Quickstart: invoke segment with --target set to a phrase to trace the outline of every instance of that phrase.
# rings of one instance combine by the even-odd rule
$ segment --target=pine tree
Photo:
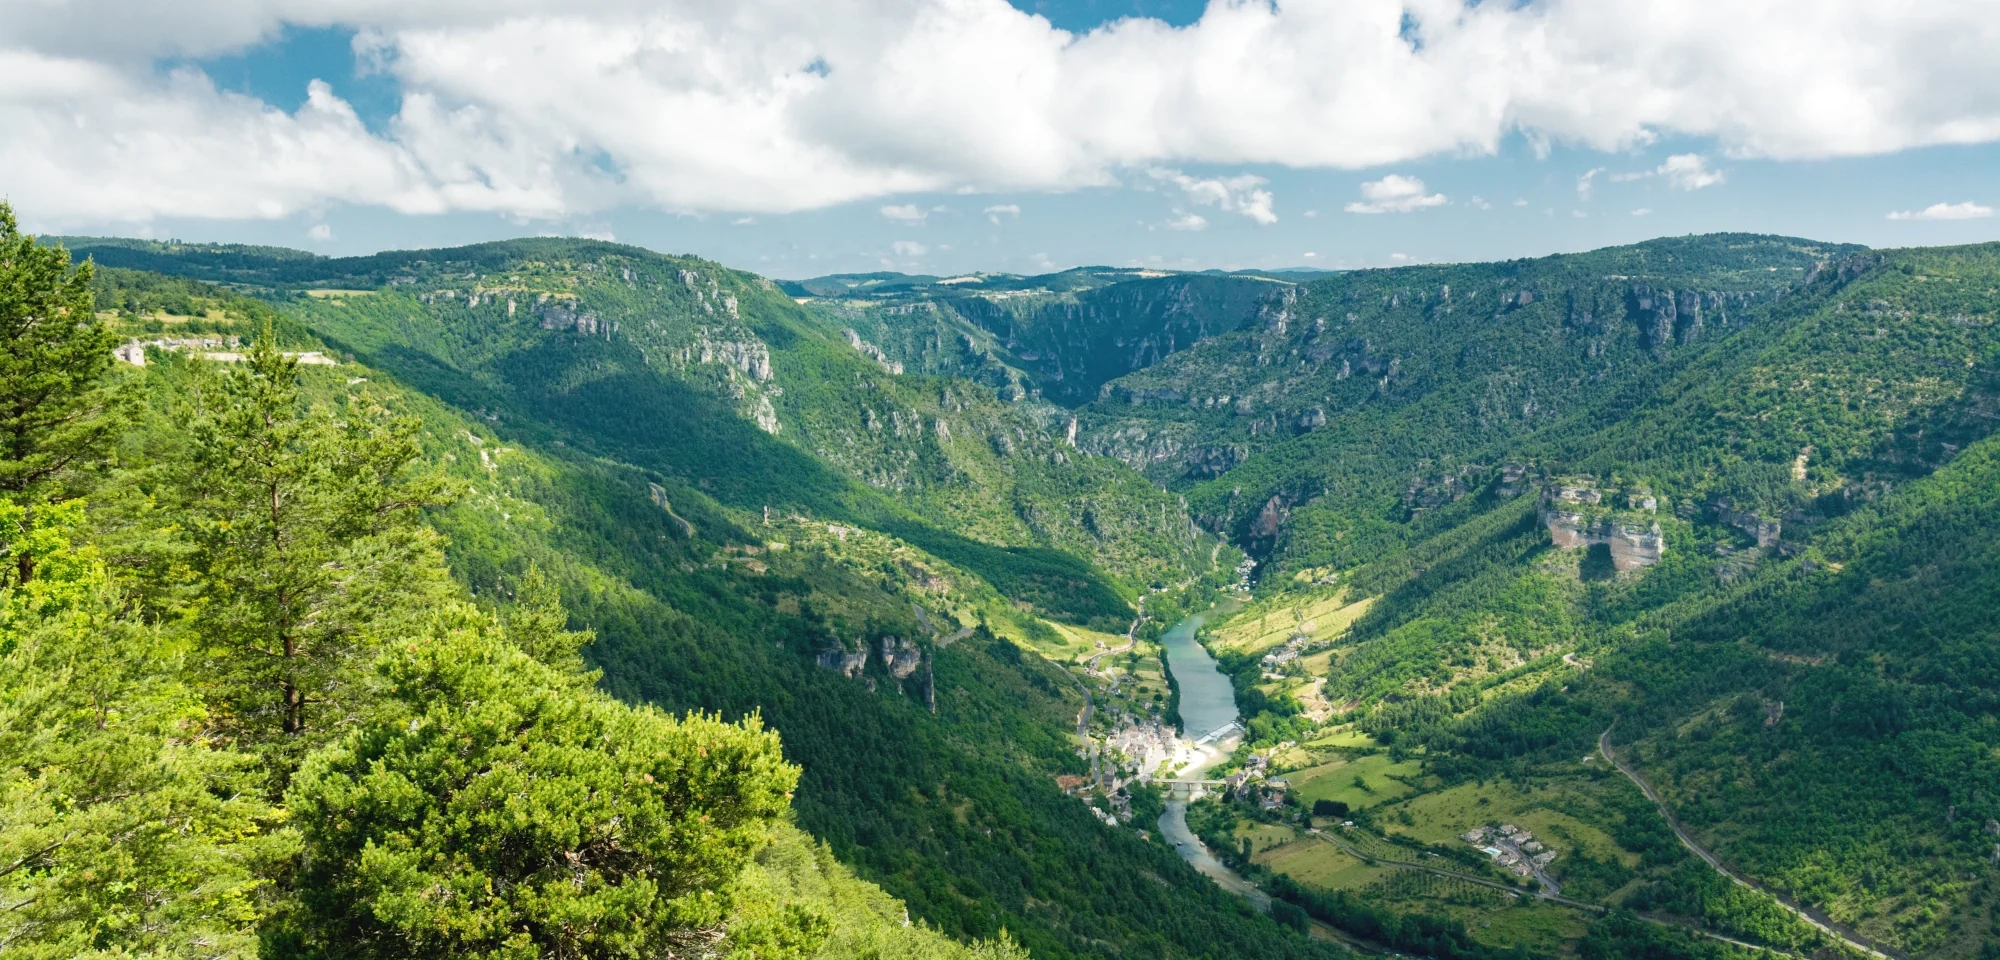
[[[587,687],[596,684],[600,672],[587,670],[581,651],[595,639],[591,631],[572,631],[568,629],[569,616],[562,606],[557,588],[538,567],[531,565],[516,588],[513,605],[506,611],[505,622],[509,639],[526,653]]]
[[[37,503],[62,497],[87,469],[101,462],[111,434],[118,424],[116,396],[104,377],[113,361],[116,336],[95,318],[90,290],[91,264],[72,269],[66,249],[38,245],[33,237],[21,234],[11,207],[0,201],[0,497],[32,510]],[[36,560],[30,552],[14,552],[9,576],[17,583],[33,578]]]
[[[189,424],[190,454],[178,481],[198,599],[193,618],[226,719],[247,741],[285,755],[273,761],[280,774],[354,716],[359,704],[348,692],[383,638],[408,629],[416,614],[451,593],[434,532],[422,521],[420,510],[449,500],[449,484],[437,473],[418,469],[417,423],[355,398],[339,407],[304,400],[296,361],[278,352],[267,329],[241,363],[211,378],[199,395]]]
[[[281,938],[287,955],[353,957],[606,958],[715,955],[733,912],[736,880],[786,810],[799,770],[783,760],[777,737],[752,717],[737,725],[699,714],[676,719],[650,708],[634,708],[576,685],[571,676],[534,660],[506,639],[498,624],[464,603],[440,609],[430,629],[387,650],[378,668],[385,709],[306,761],[286,797],[304,840],[298,911]],[[814,947],[825,930],[808,924],[796,946]]]
[[[167,631],[132,619],[92,549],[69,543],[83,512],[77,502],[42,507],[30,522],[26,509],[0,500],[0,536],[33,550],[42,571],[31,583],[0,589],[0,954],[24,958],[156,956],[256,957],[257,869],[284,841],[270,834],[274,810],[258,795],[252,757],[227,749],[216,739],[197,695],[179,679],[177,648]]]

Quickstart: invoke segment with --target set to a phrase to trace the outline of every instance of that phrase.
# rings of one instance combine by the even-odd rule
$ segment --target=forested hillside
[[[218,475],[282,465],[190,412],[238,388],[285,417],[279,442],[306,446],[322,435],[390,445],[397,459],[356,461],[341,446],[307,477],[330,509],[393,514],[399,525],[382,534],[313,512],[294,521],[319,551],[295,562],[352,556],[373,580],[332,582],[344,621],[317,612],[313,628],[337,636],[338,660],[315,661],[269,705],[220,687],[201,701],[220,718],[255,708],[278,728],[268,752],[217,754],[253,780],[275,769],[312,771],[321,793],[269,791],[261,825],[220,825],[270,854],[219,853],[251,895],[186,913],[230,926],[237,954],[295,955],[365,942],[382,956],[456,955],[482,936],[566,956],[625,956],[664,936],[674,949],[746,956],[917,956],[971,949],[1055,957],[1092,954],[1322,956],[1327,950],[1248,911],[1160,845],[1103,824],[1052,779],[1085,768],[1071,731],[1084,697],[1068,674],[995,635],[1054,616],[1126,627],[1128,579],[1194,552],[1169,536],[1118,550],[1121,482],[1138,505],[1130,529],[1190,535],[1176,500],[1043,434],[1021,437],[1011,458],[992,438],[1024,422],[964,382],[870,383],[880,367],[809,329],[761,326],[781,347],[764,359],[728,320],[728,293],[700,291],[719,318],[693,342],[618,337],[585,327],[595,301],[516,293],[512,328],[503,301],[490,316],[430,288],[260,287],[262,300],[209,284],[107,268],[89,279],[99,303],[87,352],[90,377],[127,401],[106,424],[107,460],[65,515],[109,557],[104,576],[200,629],[255,632],[271,613],[249,604],[220,619],[190,596],[204,530],[228,543],[256,528]],[[721,824],[719,809],[691,808],[735,832],[654,872],[680,885],[651,907],[632,890],[608,890],[590,907],[656,925],[627,935],[597,920],[611,944],[552,945],[496,907],[471,916],[422,905],[426,890],[477,888],[484,874],[439,874],[449,859],[380,862],[365,841],[399,824],[442,824],[487,804],[469,794],[452,809],[406,794],[361,827],[383,758],[441,761],[385,731],[490,724],[556,709],[511,656],[468,645],[481,629],[548,665],[548,684],[613,726],[633,710],[689,737],[736,738],[762,752],[724,754],[698,740],[684,750],[729,766],[697,783],[645,769],[588,773],[724,801],[732,790],[760,789],[753,814]],[[783,378],[792,362],[858,378],[856,420],[910,414],[878,400],[967,395],[940,420],[973,435],[961,459],[928,428],[910,470],[923,485],[974,468],[985,486],[1021,481],[1000,500],[955,516],[910,485],[870,485],[790,440],[834,419]],[[1032,538],[1035,494],[1100,517],[1048,535],[1099,545],[1120,573]],[[519,814],[552,831],[557,862],[625,809],[582,810],[576,833],[531,805]],[[995,502],[1018,513],[1015,548],[979,541],[976,521]],[[241,671],[255,688],[267,665],[211,659],[187,662],[189,686]],[[398,692],[431,689],[503,712],[460,716]],[[481,843],[506,820],[501,812],[437,837],[439,843]],[[144,367],[110,366],[111,345],[147,342]],[[850,867],[902,899],[926,926],[904,927],[896,902],[846,872]],[[289,732],[289,712],[330,726],[326,743]],[[756,423],[763,395],[780,417],[775,435]],[[561,735],[536,728],[511,735],[561,748]],[[462,928],[461,940],[423,939],[432,923]],[[49,856],[50,875],[94,868]],[[222,891],[198,870],[178,882]],[[270,559],[231,555],[242,572]]]
[[[1359,274],[1316,283],[1273,308],[1262,331],[1234,334],[1112,385],[1126,399],[1093,406],[1100,449],[1122,430],[1177,430],[1242,449],[1242,463],[1189,489],[1196,512],[1267,562],[1257,602],[1211,635],[1246,701],[1264,713],[1244,756],[1264,756],[1307,797],[1337,797],[1393,842],[1441,842],[1479,825],[1529,821],[1560,855],[1546,871],[1564,887],[1662,919],[1693,917],[1709,930],[1783,947],[1835,944],[1677,849],[1663,819],[1598,750],[1599,737],[1661,795],[1665,811],[1732,869],[1832,920],[1849,939],[1902,956],[1985,957],[2000,943],[1991,916],[2000,816],[1993,806],[1997,723],[1988,664],[2000,578],[1987,555],[2000,526],[1991,469],[2000,404],[2000,246],[1858,253],[1764,238],[1717,236],[1526,263]],[[1409,896],[1367,886],[1398,909],[1466,911],[1433,894]],[[1603,939],[1580,928],[1539,942],[1589,952]],[[1211,409],[1203,393],[1250,398],[1247,411]]]
[[[854,275],[784,285],[689,258],[588,241],[534,240],[336,260],[265,248],[73,240],[100,267],[87,280],[36,267],[62,298],[19,314],[79,316],[60,393],[85,414],[15,459],[8,622],[23,657],[80,656],[90,630],[137,638],[99,669],[137,716],[195,718],[10,743],[21,861],[77,898],[99,863],[58,843],[67,808],[42,802],[61,757],[122,751],[165,792],[93,817],[182,816],[199,849],[162,842],[160,857],[204,864],[199,892],[141,895],[241,951],[460,949],[429,937],[444,861],[479,830],[404,840],[380,770],[442,762],[427,738],[531,716],[581,777],[665,780],[573,730],[742,758],[700,795],[741,814],[681,806],[718,839],[651,852],[711,895],[649,887],[659,924],[617,934],[756,956],[1028,951],[1035,956],[1322,957],[1339,949],[1296,933],[1311,917],[1377,945],[1437,957],[1749,957],[1764,947],[1811,956],[1986,957],[2000,949],[2000,720],[1993,673],[2000,531],[2000,246],[1886,252],[1779,237],[1715,234],[1525,261],[1273,278],[1083,269],[1046,277]],[[1245,742],[1218,771],[1240,785],[1194,804],[1189,827],[1280,903],[1266,920],[1148,836],[1156,793],[1088,799],[1063,794],[1096,768],[1077,737],[1173,712],[1153,640],[1167,619],[1207,606],[1247,552],[1248,588],[1212,612],[1202,639],[1234,681]],[[299,483],[298,556],[272,559],[250,491]],[[501,897],[457,936],[544,936],[526,899]],[[9,667],[24,704],[97,702],[43,676],[29,659]],[[246,570],[296,571],[319,605],[303,620]],[[260,786],[218,806],[174,772]],[[591,910],[641,894],[610,873]],[[108,950],[169,922],[92,933]],[[111,347],[136,343],[146,365],[108,367]],[[272,448],[305,452],[299,474],[270,466]],[[517,769],[500,732],[480,762]],[[513,867],[471,859],[468,879]]]
[[[853,335],[864,347],[914,371],[949,372],[991,383],[1009,397],[1029,396],[1071,408],[1097,398],[1105,382],[1160,362],[1170,355],[1250,323],[1262,301],[1291,285],[1278,277],[1241,274],[1183,274],[1104,268],[1082,268],[1038,277],[978,276],[945,279],[900,277],[828,278],[791,285],[815,314]]]

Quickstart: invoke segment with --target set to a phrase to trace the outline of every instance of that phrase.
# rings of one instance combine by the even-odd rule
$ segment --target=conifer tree
[[[0,201],[0,496],[31,511],[37,503],[60,497],[77,477],[100,460],[117,422],[115,396],[105,379],[117,338],[93,315],[89,263],[72,270],[66,249],[42,246],[20,232],[12,207]],[[16,552],[11,555],[11,572],[0,577],[23,583],[33,577],[36,559],[30,552]]]
[[[786,810],[799,770],[783,760],[777,737],[753,717],[734,725],[700,714],[677,719],[575,686],[570,677],[525,655],[488,618],[462,602],[442,607],[428,631],[400,642],[378,661],[384,709],[306,761],[286,797],[304,839],[299,911],[284,933],[288,955],[394,959],[421,957],[608,958],[715,955],[733,912],[736,879]],[[789,955],[807,955],[825,931],[809,929],[803,949]]]
[[[278,853],[285,839],[269,833],[276,817],[258,792],[253,759],[218,742],[197,694],[181,680],[177,646],[165,630],[133,619],[91,547],[70,543],[83,514],[78,502],[44,506],[32,516],[18,504],[0,501],[0,536],[40,557],[40,572],[30,583],[0,588],[0,954],[27,960],[141,956],[256,957],[257,864]]]
[[[340,407],[303,399],[297,362],[278,351],[267,328],[243,362],[213,377],[200,392],[188,429],[191,453],[178,479],[198,600],[194,620],[226,718],[247,741],[285,754],[275,769],[288,770],[307,749],[353,718],[359,703],[348,695],[356,674],[372,660],[371,649],[452,591],[432,532],[418,511],[449,499],[449,485],[439,474],[416,469],[418,423],[353,397]]]

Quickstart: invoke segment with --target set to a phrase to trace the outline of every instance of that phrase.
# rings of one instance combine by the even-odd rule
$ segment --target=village
[[[1543,870],[1557,858],[1556,852],[1548,849],[1528,831],[1511,824],[1494,826],[1479,826],[1461,836],[1466,842],[1478,847],[1504,869],[1518,877],[1543,879]]]

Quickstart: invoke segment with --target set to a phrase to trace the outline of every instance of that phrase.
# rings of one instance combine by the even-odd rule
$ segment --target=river
[[[1179,692],[1179,707],[1185,738],[1199,741],[1240,721],[1231,681],[1218,669],[1215,661],[1195,638],[1206,616],[1199,613],[1180,622],[1166,632],[1161,640]],[[1270,897],[1217,860],[1191,831],[1186,819],[1187,801],[1171,793],[1158,824],[1162,836],[1198,871],[1214,880],[1218,885],[1251,901],[1259,910],[1269,910]],[[1202,759],[1176,772],[1176,779],[1198,779],[1210,768],[1227,758],[1240,740],[1240,733],[1230,732],[1208,744]]]

